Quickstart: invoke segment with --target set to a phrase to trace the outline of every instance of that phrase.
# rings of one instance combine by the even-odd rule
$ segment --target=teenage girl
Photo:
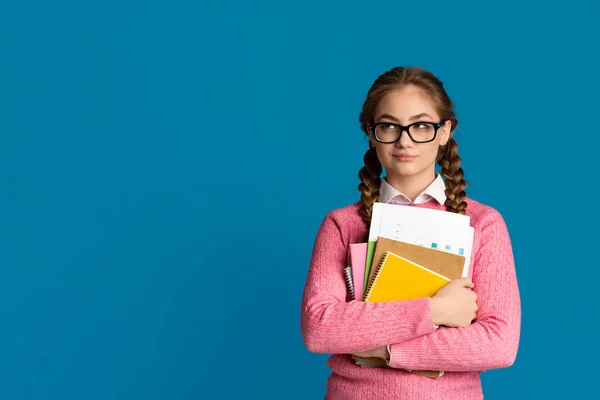
[[[328,212],[317,233],[302,300],[301,327],[305,345],[311,352],[332,354],[327,363],[332,372],[326,384],[326,399],[483,399],[479,373],[491,369],[507,367],[514,363],[519,343],[521,316],[520,299],[510,239],[502,216],[493,208],[466,197],[465,182],[453,134],[458,123],[453,104],[439,79],[423,69],[397,67],[380,76],[369,90],[359,118],[362,130],[368,136],[370,145],[364,156],[364,167],[359,171],[361,197],[359,202]],[[441,210],[467,215],[475,232],[468,278],[454,279],[430,298],[379,303],[346,300],[347,292],[343,272],[348,260],[348,244],[366,241],[375,201]],[[367,357],[381,357],[391,368],[360,367],[351,358],[352,354]],[[410,370],[444,371],[444,375],[436,379],[408,372]],[[441,175],[435,173],[436,161],[441,167]],[[387,175],[381,180],[383,166]]]

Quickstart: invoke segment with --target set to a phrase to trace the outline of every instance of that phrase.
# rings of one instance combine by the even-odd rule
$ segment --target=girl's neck
[[[394,188],[409,198],[413,202],[419,194],[421,194],[436,178],[436,174],[434,170],[420,175],[410,176],[403,176],[399,177],[395,176],[386,176],[387,182]]]

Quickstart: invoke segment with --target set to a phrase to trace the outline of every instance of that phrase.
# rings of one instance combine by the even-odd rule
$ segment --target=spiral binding
[[[370,296],[375,284],[379,278],[380,272],[390,253],[391,252],[385,252],[384,256],[383,256],[381,261],[378,265],[374,273],[373,278],[369,284],[365,293],[363,297],[363,301],[367,301],[369,297]]]
[[[350,294],[351,299],[355,299],[355,294],[352,276],[352,272],[351,267],[346,267],[344,270],[344,274],[347,287]]]

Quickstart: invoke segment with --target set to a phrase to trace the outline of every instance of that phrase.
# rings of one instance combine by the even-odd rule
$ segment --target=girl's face
[[[450,137],[451,121],[446,121],[438,130],[434,140],[427,143],[414,143],[409,137],[405,129],[397,142],[389,144],[381,143],[376,141],[373,132],[369,129],[370,143],[376,147],[377,156],[386,171],[388,182],[394,187],[394,182],[409,181],[416,183],[430,181],[435,177],[435,162],[439,147],[446,144]],[[380,102],[377,107],[373,123],[388,122],[406,126],[416,121],[439,123],[441,120],[434,106],[429,99],[427,94],[414,85],[407,85],[402,88],[389,92]]]

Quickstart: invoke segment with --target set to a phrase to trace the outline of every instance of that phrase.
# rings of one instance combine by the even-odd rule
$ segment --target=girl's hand
[[[434,324],[452,327],[465,327],[470,325],[475,318],[478,308],[476,303],[477,299],[477,294],[472,289],[474,285],[472,281],[468,278],[459,278],[453,280],[440,289],[431,299],[431,308]]]
[[[361,352],[358,352],[354,354],[355,356],[364,357],[377,357],[385,359],[389,359],[389,354],[387,348],[387,346],[383,346],[378,348]]]

